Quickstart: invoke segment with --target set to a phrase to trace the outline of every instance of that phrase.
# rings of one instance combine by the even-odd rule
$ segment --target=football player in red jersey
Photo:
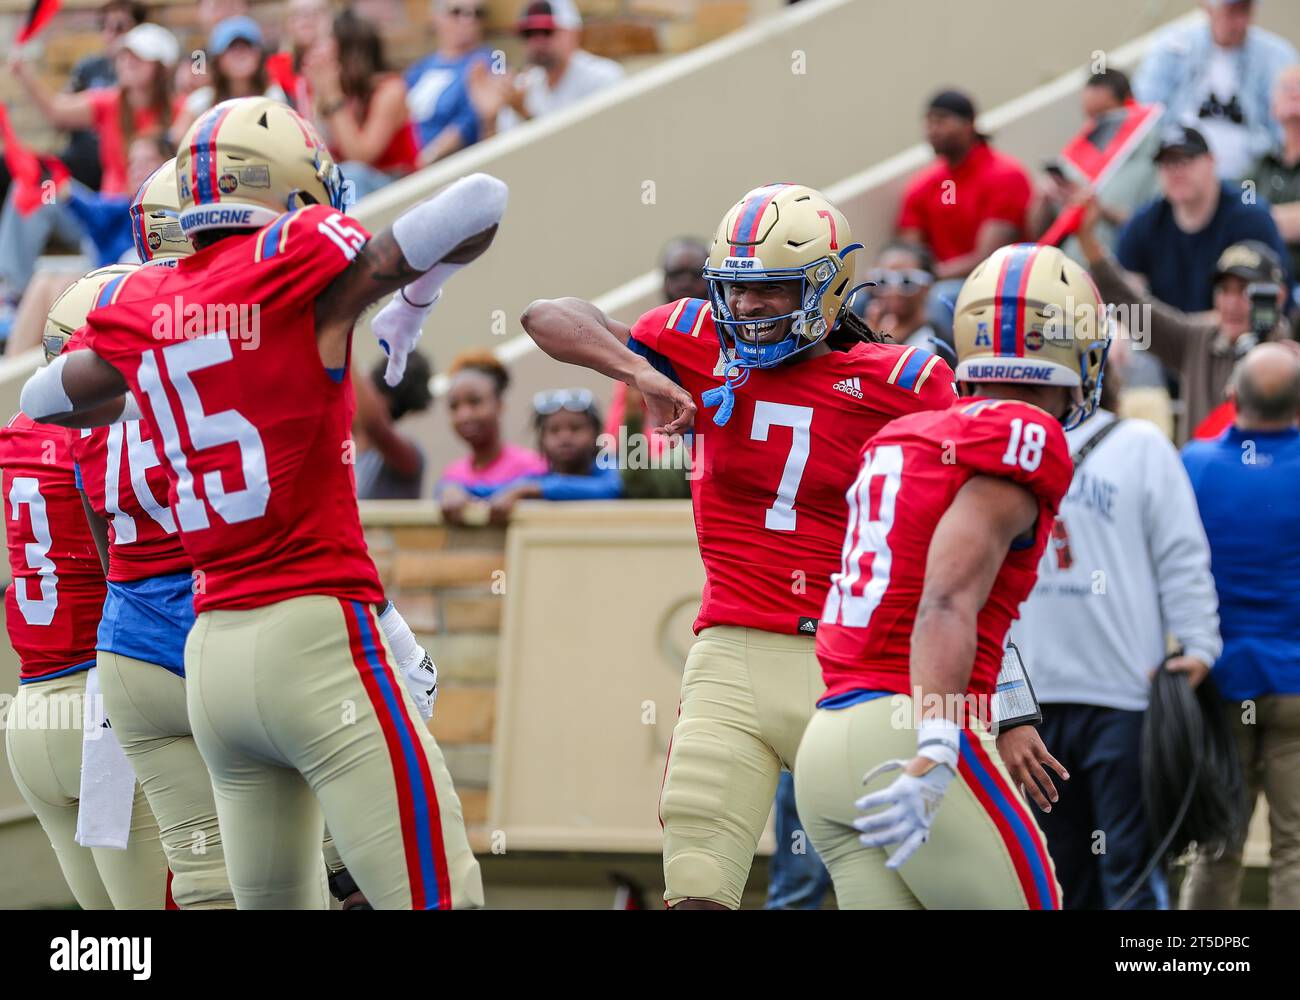
[[[74,424],[85,410],[110,407],[128,390],[174,473],[168,497],[185,547],[203,581],[195,596],[196,621],[186,645],[187,706],[197,745],[211,772],[231,884],[239,907],[318,907],[322,811],[342,860],[369,902],[379,908],[444,908],[482,905],[481,879],[445,763],[401,677],[427,659],[391,605],[380,615],[384,595],[362,535],[348,455],[353,399],[347,372],[352,328],[361,310],[391,291],[400,293],[374,320],[395,382],[446,279],[487,249],[505,208],[506,185],[483,174],[467,177],[413,208],[375,238],[343,213],[345,182],[313,127],[277,101],[250,97],[221,103],[195,121],[177,154],[181,224],[197,251],[173,268],[144,268],[109,287],[84,330],[89,349],[63,356],[24,386],[25,413]]]
[[[168,494],[167,469],[143,420],[128,419],[103,427],[70,431],[70,442],[88,519],[106,568],[108,589],[97,637],[97,670],[107,715],[156,816],[172,876],[172,894],[178,908],[234,908],[234,899],[227,874],[210,775],[193,738],[186,707],[183,650],[194,619],[192,562],[181,544]],[[169,160],[144,182],[129,208],[136,251],[145,267],[172,267],[194,250],[179,225],[175,160]],[[47,322],[45,344],[47,360],[86,347],[76,330],[84,324],[85,313],[73,326]]]
[[[750,192],[726,213],[715,236],[706,271],[712,302],[685,298],[648,312],[629,329],[582,300],[565,299],[532,303],[523,317],[524,327],[544,351],[559,360],[585,365],[637,388],[645,395],[650,424],[671,433],[694,429],[696,463],[692,488],[696,529],[707,576],[661,792],[666,902],[680,908],[738,908],[782,767],[792,770],[799,741],[822,687],[813,642],[828,579],[836,566],[846,518],[842,500],[863,442],[895,416],[949,406],[954,399],[953,374],[940,358],[920,349],[882,343],[843,306],[853,287],[855,249],[845,217],[817,191],[794,184],[771,184]]]
[[[1073,469],[1063,430],[1084,419],[1096,407],[1109,337],[1105,309],[1087,272],[1054,247],[1019,245],[1001,248],[971,273],[958,297],[954,322],[959,381],[968,397],[945,411],[905,416],[883,428],[863,449],[859,474],[847,493],[848,523],[840,567],[831,581],[816,645],[827,687],[800,745],[795,783],[800,818],[832,875],[842,908],[1060,908],[1060,893],[1045,842],[988,734],[990,708],[1010,624],[1030,590]],[[899,771],[891,784],[876,779]]]
[[[3,497],[7,541],[13,583],[6,593],[6,623],[10,641],[20,660],[20,690],[6,722],[6,750],[16,784],[50,840],[67,883],[83,909],[162,909],[167,895],[167,866],[154,817],[140,786],[136,785],[126,831],[103,830],[106,842],[126,834],[125,850],[105,846],[83,847],[77,837],[83,755],[83,719],[90,671],[96,667],[96,630],[105,596],[104,572],[83,512],[68,438],[77,432],[36,423],[20,412],[0,433],[0,493]],[[79,327],[100,285],[131,268],[119,265],[92,272],[62,293],[52,306],[45,331]],[[100,731],[99,740],[112,740],[114,730]]]

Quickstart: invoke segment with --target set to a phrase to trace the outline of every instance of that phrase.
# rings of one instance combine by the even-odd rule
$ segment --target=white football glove
[[[412,697],[422,718],[427,721],[431,718],[437,698],[437,670],[429,654],[420,648],[421,660],[414,660],[401,667],[400,671],[408,691]]]
[[[946,764],[934,762],[928,771],[919,777],[904,773],[885,789],[865,796],[854,803],[857,809],[864,811],[885,807],[882,811],[856,819],[852,824],[860,833],[859,842],[868,847],[885,847],[892,844],[901,844],[886,862],[886,867],[893,870],[905,863],[928,838],[932,821],[939,808],[945,791],[955,776],[955,771]],[[901,760],[890,760],[878,765],[863,778],[864,785],[879,775],[903,768],[909,762]]]
[[[385,383],[391,387],[399,384],[404,373],[408,356],[415,348],[421,336],[423,323],[441,295],[441,290],[432,302],[424,306],[411,305],[399,290],[375,316],[371,325],[372,331],[388,358],[384,377]]]

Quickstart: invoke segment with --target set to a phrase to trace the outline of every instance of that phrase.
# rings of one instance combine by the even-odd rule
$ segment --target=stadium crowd
[[[1017,241],[1052,241],[1085,266],[1122,323],[1110,352],[1102,412],[1068,435],[1077,471],[1035,591],[1014,631],[1044,706],[1043,738],[1071,779],[1031,786],[1069,906],[1168,906],[1168,891],[1158,869],[1131,894],[1151,852],[1135,767],[1150,673],[1161,667],[1215,680],[1239,748],[1246,787],[1270,803],[1272,906],[1300,908],[1300,588],[1300,532],[1291,503],[1300,488],[1300,349],[1292,338],[1300,297],[1300,57],[1291,43],[1253,24],[1254,0],[1204,0],[1206,20],[1158,39],[1132,77],[1109,67],[1090,74],[1078,98],[1086,125],[1059,158],[1032,170],[978,128],[976,102],[959,88],[940,90],[922,109],[923,135],[936,157],[905,186],[890,243],[877,250],[850,308],[875,331],[953,360],[952,306],[967,275],[996,249]],[[358,197],[508,128],[579,102],[623,77],[620,65],[581,49],[582,18],[571,0],[530,0],[518,13],[524,63],[511,69],[485,46],[482,0],[432,0],[437,48],[403,70],[391,65],[376,26],[349,8],[334,11],[326,0],[290,0],[281,25],[259,24],[241,0],[200,0],[207,72],[136,1],[111,0],[100,9],[104,51],[79,62],[62,90],[48,89],[20,49],[8,68],[42,116],[67,134],[67,147],[40,169],[61,188],[58,200],[43,204],[14,166],[20,140],[10,132],[0,184],[0,329],[11,353],[36,345],[45,310],[71,278],[34,269],[50,239],[83,249],[97,265],[133,258],[127,204],[198,116],[228,97],[263,95],[289,104],[317,124]],[[376,500],[433,495],[448,521],[503,522],[519,501],[691,495],[683,473],[625,469],[602,443],[644,430],[637,393],[618,383],[607,416],[586,389],[555,388],[530,400],[534,448],[511,442],[502,422],[511,374],[489,351],[452,359],[444,405],[448,425],[466,453],[430,477],[422,445],[397,426],[404,416],[431,408],[432,362],[417,352],[397,388],[385,385],[382,364],[358,382],[358,494]],[[787,849],[798,822],[788,773],[778,791],[778,844],[769,906],[818,906],[829,882],[813,856]],[[1224,854],[1196,859],[1182,905],[1235,905],[1245,830]],[[705,297],[706,243],[686,237],[663,248],[664,300]],[[1091,835],[1109,830],[1111,848],[1097,853]],[[1239,705],[1249,700],[1259,712],[1245,724]]]

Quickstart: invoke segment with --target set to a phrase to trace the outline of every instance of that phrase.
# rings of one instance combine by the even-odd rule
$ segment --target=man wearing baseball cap
[[[1269,111],[1274,82],[1283,68],[1298,61],[1296,49],[1289,41],[1250,23],[1261,0],[1201,0],[1207,19],[1170,29],[1153,43],[1132,82],[1138,102],[1164,104],[1166,122],[1196,123],[1214,153],[1220,177],[1229,180],[1241,179],[1260,156],[1281,141],[1281,131]]]
[[[1215,261],[1228,246],[1249,239],[1267,244],[1280,259],[1286,260],[1286,248],[1266,206],[1244,199],[1236,186],[1220,180],[1216,174],[1215,159],[1203,134],[1196,128],[1176,124],[1163,129],[1154,159],[1162,196],[1137,211],[1117,236],[1115,251],[1120,266],[1145,278],[1154,298],[1186,313],[1200,312],[1213,308]]]
[[[526,67],[512,77],[508,74],[492,74],[486,66],[475,66],[470,75],[470,91],[483,124],[484,134],[513,127],[523,121],[556,111],[575,103],[622,79],[625,73],[618,63],[595,55],[580,48],[582,19],[572,0],[533,0],[523,9],[516,28],[524,40]]]
[[[1181,446],[1222,401],[1236,361],[1260,341],[1291,338],[1291,329],[1281,310],[1286,297],[1285,272],[1279,252],[1271,245],[1254,239],[1235,242],[1226,247],[1204,275],[1212,290],[1212,308],[1209,312],[1179,310],[1147,293],[1126,273],[1097,238],[1098,211],[1094,198],[1087,208],[1078,231],[1079,244],[1104,301],[1114,305],[1128,325],[1134,348],[1147,348],[1178,377],[1183,405],[1174,437]],[[1271,293],[1272,314],[1257,307],[1252,317],[1252,291],[1259,297]],[[1272,319],[1268,329],[1255,329]]]

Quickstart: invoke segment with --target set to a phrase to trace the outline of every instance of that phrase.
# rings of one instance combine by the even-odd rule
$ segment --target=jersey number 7
[[[794,503],[809,455],[811,423],[814,409],[808,407],[764,401],[756,401],[751,440],[766,442],[771,426],[789,426],[792,430],[791,448],[787,458],[774,502],[766,511],[765,528],[775,531],[795,531],[797,519]]]

